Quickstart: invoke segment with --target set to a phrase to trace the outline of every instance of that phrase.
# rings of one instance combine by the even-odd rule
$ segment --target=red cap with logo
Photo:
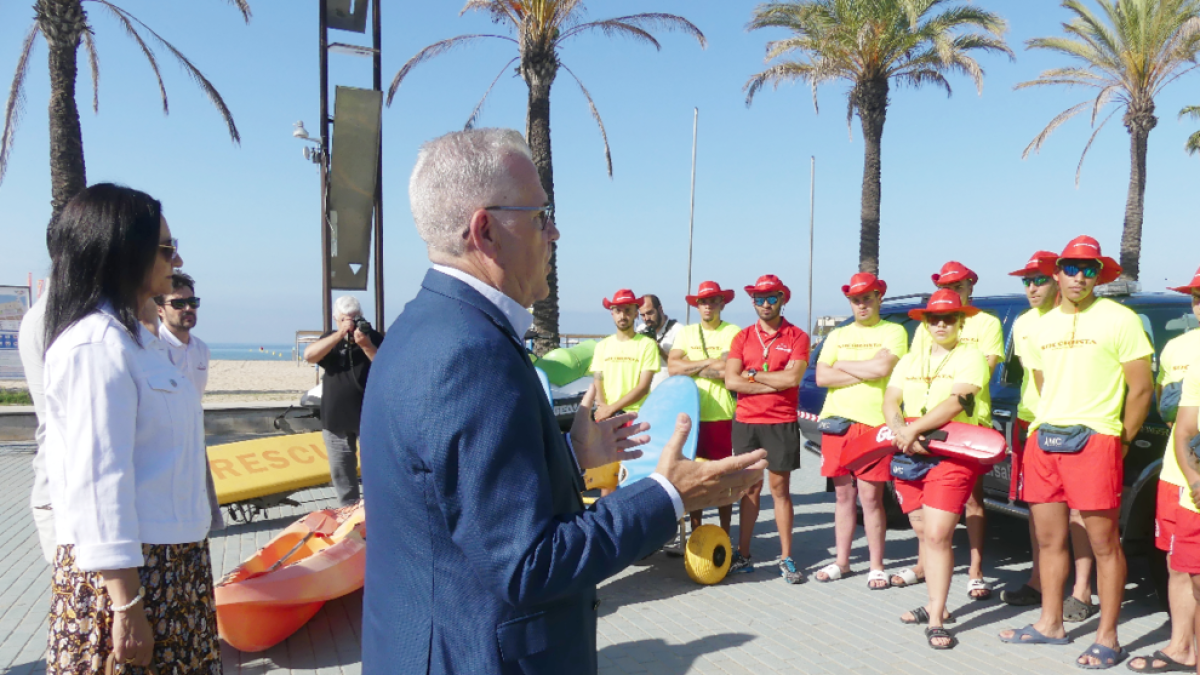
[[[713,281],[705,281],[700,284],[699,289],[696,295],[688,295],[684,297],[687,304],[694,307],[698,306],[698,300],[718,296],[722,297],[727,305],[735,296],[735,292],[733,289],[723,290],[717,282]]]
[[[879,279],[873,274],[863,272],[857,273],[852,276],[849,284],[842,286],[842,290],[845,296],[849,297],[863,295],[872,291],[878,291],[881,297],[886,294],[887,286],[886,282]]]
[[[979,313],[980,309],[970,305],[963,305],[959,294],[951,289],[938,289],[929,299],[925,308],[912,309],[908,313],[911,319],[923,322],[926,314],[941,314],[960,313],[966,316],[973,316]]]
[[[961,263],[956,261],[950,261],[942,266],[940,273],[931,275],[931,277],[935,285],[939,287],[957,283],[964,279],[968,279],[974,284],[978,283],[978,275]]]
[[[1200,269],[1198,269],[1190,285],[1175,287],[1170,287],[1168,290],[1190,295],[1191,294],[1200,288]]]
[[[1052,252],[1041,250],[1035,253],[1027,262],[1023,268],[1009,273],[1010,276],[1022,277],[1043,274],[1040,267],[1041,261],[1045,259],[1056,260],[1058,256]]]
[[[1051,275],[1056,274],[1058,262],[1065,259],[1088,260],[1095,260],[1101,263],[1102,267],[1098,275],[1097,284],[1106,284],[1116,280],[1120,276],[1122,269],[1116,260],[1102,255],[1100,244],[1097,240],[1089,236],[1081,235],[1071,240],[1059,256],[1041,260],[1040,269],[1044,274]]]
[[[783,302],[786,303],[790,300],[790,289],[775,275],[768,274],[760,276],[754,285],[744,287],[745,292],[750,295],[771,293],[779,291],[783,291]]]
[[[611,300],[605,298],[602,302],[604,309],[610,309],[615,306],[634,304],[640,306],[643,302],[644,297],[638,297],[629,289],[619,289]]]

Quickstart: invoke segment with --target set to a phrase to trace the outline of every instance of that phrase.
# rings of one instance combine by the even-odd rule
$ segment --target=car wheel
[[[1155,546],[1146,557],[1149,565],[1149,577],[1160,606],[1163,611],[1169,611],[1169,595],[1168,591],[1169,573],[1166,553]]]

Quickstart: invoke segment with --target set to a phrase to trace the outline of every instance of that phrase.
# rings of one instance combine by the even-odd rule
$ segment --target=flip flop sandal
[[[869,590],[877,591],[878,590],[885,590],[891,586],[891,583],[887,574],[881,570],[871,570],[868,575],[867,579],[867,583]],[[884,585],[880,586],[871,585],[880,581],[884,582]]]
[[[1069,596],[1064,600],[1063,607],[1063,620],[1066,622],[1077,623],[1085,621],[1099,612],[1099,606],[1091,603],[1086,603],[1073,596]]]
[[[1023,584],[1018,590],[1014,591],[1002,590],[1000,596],[1002,601],[1011,606],[1027,606],[1040,605],[1042,601],[1042,593],[1027,584]]]
[[[1006,638],[1001,635],[1000,640],[1003,642],[1013,644],[1034,644],[1065,645],[1071,643],[1071,638],[1067,637],[1059,638],[1055,638],[1049,637],[1041,633],[1030,624],[1020,629],[1014,630],[1013,635]]]
[[[923,579],[917,577],[916,573],[910,568],[904,568],[890,575],[889,580],[892,586],[899,587],[904,587],[920,583]],[[897,583],[893,578],[899,578],[901,582]]]
[[[929,620],[929,615],[927,610],[922,606],[910,611],[914,618],[913,620],[900,619],[901,623],[909,625],[919,625],[928,624]],[[956,619],[952,613],[947,613],[947,615],[943,620],[943,624],[951,624],[956,623]]]
[[[1123,648],[1113,649],[1098,643],[1094,643],[1086,650],[1081,654],[1079,658],[1090,656],[1101,662],[1097,664],[1090,664],[1080,663],[1077,658],[1076,662],[1077,667],[1084,669],[1107,669],[1119,664],[1129,657],[1129,652]]]
[[[820,582],[830,582],[839,580],[853,573],[849,571],[844,571],[836,564],[830,564],[817,571],[813,578]],[[817,575],[825,574],[824,579]]]
[[[982,579],[969,579],[968,586],[968,595],[971,600],[980,601],[989,600],[992,595],[992,584]],[[978,595],[974,594],[978,591],[983,591],[983,593]]]
[[[1130,670],[1140,673],[1190,672],[1196,671],[1196,666],[1184,664],[1166,655],[1162,650],[1154,651],[1153,655],[1134,657],[1143,659],[1144,667],[1140,668],[1134,668],[1132,660],[1127,666]],[[1153,661],[1162,661],[1164,665],[1155,667]]]
[[[957,640],[949,631],[942,627],[927,627],[924,632],[930,647],[936,650],[946,650],[954,648],[958,642]],[[934,639],[947,639],[950,641],[946,644],[934,644]]]

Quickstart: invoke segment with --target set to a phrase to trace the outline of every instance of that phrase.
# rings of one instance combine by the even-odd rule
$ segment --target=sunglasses
[[[200,305],[201,298],[194,296],[189,298],[165,300],[157,300],[157,303],[161,306],[168,304],[175,310],[183,310],[186,306],[196,310]]]
[[[956,313],[938,314],[928,313],[925,316],[927,322],[931,325],[936,325],[940,324],[953,325],[957,323],[959,316],[960,315]]]
[[[1032,285],[1033,286],[1040,287],[1047,284],[1051,281],[1050,277],[1043,275],[1039,275],[1031,277],[1026,277],[1022,279],[1023,285],[1027,288]]]
[[[1095,262],[1089,262],[1085,263],[1077,262],[1064,262],[1058,264],[1058,269],[1069,277],[1074,277],[1082,273],[1085,279],[1093,279],[1097,277],[1102,268],[1102,264]]]
[[[776,295],[769,295],[771,296],[759,297],[753,297],[752,300],[755,306],[763,306],[765,305],[774,306],[780,302],[780,297]]]
[[[533,207],[511,206],[486,206],[483,210],[496,211],[538,212],[538,227],[539,231],[544,231],[547,226],[554,218],[555,207],[552,203],[542,206]]]
[[[178,253],[179,247],[179,239],[173,238],[164,243],[160,243],[158,247],[163,256],[168,260],[173,260]]]

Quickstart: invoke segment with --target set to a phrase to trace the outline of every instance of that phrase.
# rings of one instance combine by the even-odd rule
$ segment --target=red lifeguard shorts
[[[1187,511],[1179,505],[1181,494],[1181,487],[1160,479],[1157,487],[1155,521],[1155,544],[1158,549],[1167,552],[1171,552],[1179,511]]]
[[[1010,485],[1009,496],[1010,500],[1023,499],[1023,464],[1022,460],[1029,430],[1030,422],[1018,418],[1014,423],[1013,445],[1010,455]]]
[[[852,472],[841,464],[842,449],[846,444],[867,433],[874,433],[876,428],[865,424],[853,423],[843,436],[823,434],[821,453],[822,458],[821,471],[821,477],[831,478],[844,476],[853,474],[858,479],[877,482],[884,482],[892,480],[890,472],[890,455],[886,455],[874,463],[856,472]]]
[[[1120,437],[1094,434],[1079,453],[1047,453],[1040,449],[1036,431],[1028,438],[1022,460],[1024,499],[1030,503],[1065,503],[1072,509],[1083,511],[1097,511],[1119,508],[1123,483],[1123,459]]]
[[[1170,568],[1176,571],[1191,574],[1200,574],[1200,514],[1179,506],[1172,545],[1170,552]]]
[[[700,422],[698,430],[696,457],[701,459],[712,460],[719,460],[732,456],[732,420],[720,420],[718,421]]]
[[[938,465],[929,471],[922,480],[916,481],[895,480],[894,484],[897,497],[903,512],[907,514],[923,506],[927,506],[952,513],[960,513],[968,500],[977,481],[987,471],[987,467],[977,462],[947,457],[943,457]]]

